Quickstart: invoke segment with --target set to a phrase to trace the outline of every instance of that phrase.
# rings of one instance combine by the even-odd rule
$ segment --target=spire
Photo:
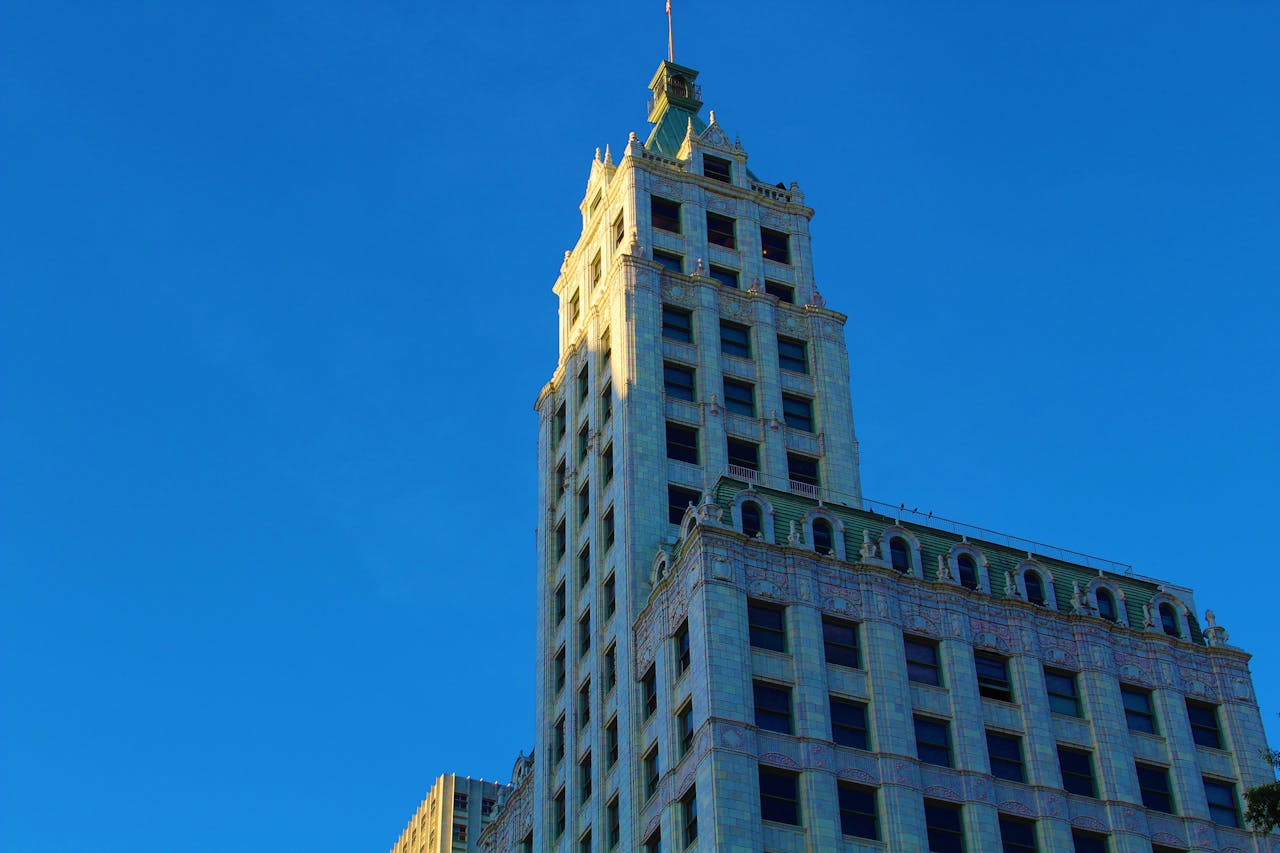
[[[707,126],[698,113],[702,105],[700,89],[694,82],[698,74],[696,70],[676,64],[668,60],[661,63],[649,85],[653,95],[650,100],[648,120],[655,126],[645,144],[646,149],[675,158],[690,125],[695,133],[701,133]]]

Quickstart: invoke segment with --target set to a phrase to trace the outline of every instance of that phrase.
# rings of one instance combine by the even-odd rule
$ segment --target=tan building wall
[[[397,841],[391,848],[391,853],[458,853],[478,851],[477,838],[496,812],[498,803],[509,793],[510,785],[444,774],[438,777]]]

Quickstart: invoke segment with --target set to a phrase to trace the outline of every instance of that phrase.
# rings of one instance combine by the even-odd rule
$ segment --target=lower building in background
[[[391,853],[457,853],[479,851],[478,838],[497,812],[499,803],[509,795],[511,786],[496,782],[491,782],[448,774],[438,777],[397,841],[391,848]]]

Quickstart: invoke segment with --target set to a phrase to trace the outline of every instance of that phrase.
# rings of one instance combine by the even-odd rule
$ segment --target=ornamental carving
[[[1035,816],[1033,810],[1024,803],[1017,801],[1010,800],[1002,802],[998,805],[998,811],[1011,813],[1027,817]]]
[[[1044,648],[1044,658],[1055,664],[1068,667],[1074,669],[1078,669],[1078,658],[1074,650],[1065,647],[1054,645],[1046,645]]]
[[[681,194],[680,187],[674,183],[664,178],[654,176],[650,178],[650,189],[655,190],[675,200],[681,200]]]
[[[837,778],[852,780],[872,784],[876,784],[877,780],[872,774],[862,769],[855,767],[844,767],[837,771]]]
[[[719,741],[720,745],[736,750],[740,749],[744,746],[746,739],[744,730],[738,726],[728,725],[723,725],[719,732]]]
[[[969,621],[972,641],[975,646],[984,646],[990,648],[995,648],[1006,653],[1012,651],[1012,633],[1007,626],[971,617]]]
[[[1185,846],[1185,840],[1171,833],[1162,831],[1160,832],[1154,832],[1151,837],[1151,842],[1169,846],[1180,847]]]
[[[933,797],[954,801],[962,801],[963,799],[960,793],[950,788],[942,786],[927,786],[924,792],[926,797],[935,798]]]
[[[761,222],[773,228],[780,230],[785,230],[788,226],[787,218],[768,208],[761,209]]]
[[[635,629],[636,647],[636,663],[638,673],[646,670],[648,665],[654,661],[656,650],[654,620],[654,614],[651,610],[640,622]]]
[[[782,766],[791,769],[800,770],[800,764],[790,757],[780,753],[771,753],[760,754],[759,759],[761,762],[777,766]]]
[[[1104,830],[1108,827],[1100,820],[1091,816],[1082,815],[1076,817],[1071,820],[1071,825],[1081,828],[1091,830]]]

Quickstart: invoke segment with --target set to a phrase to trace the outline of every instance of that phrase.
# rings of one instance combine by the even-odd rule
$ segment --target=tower
[[[616,804],[600,796],[587,815],[579,811],[582,774],[614,767],[628,767],[641,765],[635,738],[646,687],[635,665],[631,626],[649,599],[656,572],[688,506],[729,473],[764,486],[856,502],[860,496],[842,316],[824,308],[815,286],[808,227],[811,214],[799,189],[765,184],[753,177],[746,152],[715,122],[701,121],[697,71],[664,61],[652,79],[651,134],[643,145],[634,134],[617,164],[610,155],[594,160],[581,206],[583,233],[565,260],[554,290],[560,301],[560,354],[555,373],[538,398],[540,480],[538,690],[539,761],[564,762],[563,787],[545,772],[536,776],[537,800],[555,813],[546,826],[556,827],[562,807],[568,835],[615,823],[629,829],[641,804],[639,787],[620,786]]]
[[[553,285],[559,304],[559,359],[538,400],[538,604],[535,754],[518,762],[514,789],[480,839],[486,851],[572,851],[1033,850],[1112,851],[1266,849],[1241,831],[1240,790],[1270,780],[1258,756],[1265,742],[1244,654],[1212,620],[1200,626],[1191,590],[1133,573],[1127,566],[957,523],[939,524],[863,499],[842,314],[827,308],[815,282],[808,209],[798,185],[762,182],[711,113],[704,123],[696,70],[664,61],[651,80],[650,134],[644,144],[633,132],[620,158],[595,155],[581,204],[582,232]]]

